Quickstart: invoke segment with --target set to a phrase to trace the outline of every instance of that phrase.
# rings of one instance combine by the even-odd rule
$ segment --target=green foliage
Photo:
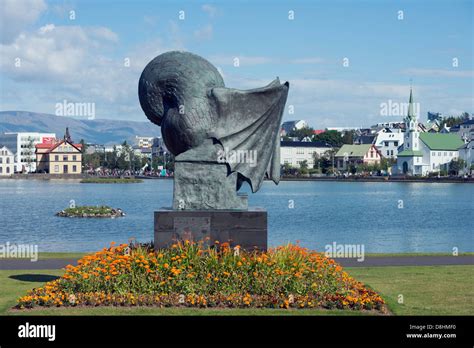
[[[333,166],[333,157],[337,151],[333,150],[328,150],[320,156],[316,154],[315,153],[314,160],[314,168],[318,168],[323,174],[332,174],[334,173]]]
[[[82,216],[83,214],[92,215],[104,215],[113,214],[113,209],[107,206],[76,206],[78,207],[64,209],[65,213],[70,216]]]
[[[460,171],[464,169],[467,165],[466,161],[462,159],[453,159],[449,164],[449,174],[458,175]]]
[[[296,175],[297,169],[292,167],[292,165],[288,163],[286,163],[281,166],[281,174],[284,176],[289,176]]]
[[[344,144],[343,140],[342,133],[335,130],[326,130],[326,131],[317,135],[313,136],[313,141],[321,141],[326,142],[332,146],[335,147],[340,147]]]
[[[310,127],[303,127],[303,128],[291,131],[287,134],[288,139],[291,140],[290,138],[292,137],[296,137],[300,141],[306,137],[313,137],[314,133],[314,129]]]
[[[348,130],[343,133],[342,140],[343,144],[352,144],[354,143],[355,135],[355,130]]]
[[[458,125],[468,120],[469,120],[469,113],[465,112],[464,112],[459,116],[453,116],[443,117],[443,118],[440,123],[442,129],[443,125],[445,125],[448,127],[450,127]]]
[[[307,160],[303,160],[300,164],[300,173],[303,174],[308,174],[308,164]]]

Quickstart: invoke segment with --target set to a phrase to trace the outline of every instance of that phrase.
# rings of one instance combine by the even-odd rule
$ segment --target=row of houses
[[[56,174],[82,174],[82,144],[74,143],[67,128],[63,138],[58,139],[55,133],[23,132],[9,132],[0,134],[0,175],[8,176],[17,173],[30,173],[34,172]],[[161,138],[136,136],[132,148],[134,156],[150,158],[155,151],[157,155],[163,155],[166,150]],[[86,153],[100,152],[111,153],[115,151],[120,155],[123,145],[99,145],[89,144]]]
[[[434,172],[447,171],[452,161],[462,159],[466,167],[460,172],[468,172],[474,164],[474,119],[468,119],[459,125],[450,129],[443,128],[438,132],[434,126],[439,119],[439,114],[429,118],[429,122],[426,126],[420,122],[414,111],[413,93],[410,89],[410,94],[407,115],[402,122],[381,123],[367,129],[354,129],[356,136],[353,144],[345,144],[337,152],[334,157],[336,170],[345,171],[354,166],[380,163],[383,157],[397,162],[390,170],[393,174],[420,175],[424,176]],[[296,168],[304,159],[310,168],[314,161],[314,153],[320,154],[332,149],[330,145],[303,139],[309,142],[282,142],[282,164],[289,163]],[[294,130],[300,129],[307,126],[304,121],[287,121],[282,129],[282,134],[287,134]]]
[[[32,172],[36,171],[36,160],[35,147],[39,144],[48,144],[53,142],[56,138],[56,133],[25,132],[7,132],[0,135],[0,148],[2,148],[4,152],[8,152],[8,154],[2,157],[1,161],[5,164],[9,160],[9,164],[13,163],[13,168],[10,168],[8,174],[6,172],[6,167],[3,171],[3,175],[7,175],[11,174],[15,172]],[[10,159],[12,155],[14,159]]]
[[[474,151],[474,120],[467,120],[458,126],[445,131],[434,132],[432,127],[428,127],[420,123],[414,111],[413,93],[410,91],[407,115],[402,124],[395,122],[379,124],[371,129],[356,129],[357,135],[353,144],[343,145],[335,154],[332,144],[320,141],[281,141],[280,151],[281,165],[290,165],[298,169],[304,162],[310,168],[314,167],[316,158],[330,155],[337,170],[344,171],[355,165],[380,163],[383,157],[397,162],[391,169],[392,174],[424,175],[445,170],[453,160],[464,159],[468,170],[474,163],[473,155]],[[63,139],[57,139],[55,133],[5,133],[0,136],[0,175],[10,175],[16,172],[40,172],[62,174],[80,174],[82,170],[82,145],[73,143],[67,128]],[[167,150],[161,137],[143,137],[137,136],[132,147],[134,155],[151,159],[155,156],[166,156]],[[123,145],[100,145],[88,144],[86,153],[102,152],[106,154],[113,152],[120,154],[123,150]],[[282,126],[282,136],[295,130],[307,127],[306,121],[286,121]]]
[[[0,175],[11,175],[15,173],[23,173],[38,172],[60,174],[82,174],[82,145],[73,143],[67,128],[63,139],[57,139],[54,133],[23,132],[13,133],[5,133],[0,136]]]

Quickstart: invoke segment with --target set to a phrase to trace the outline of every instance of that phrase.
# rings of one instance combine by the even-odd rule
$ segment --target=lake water
[[[363,244],[366,252],[451,252],[454,246],[461,251],[474,251],[474,184],[424,183],[379,183],[302,181],[298,182],[281,182],[278,186],[266,181],[258,193],[249,195],[249,205],[266,208],[268,212],[269,245],[274,246],[286,243],[299,241],[303,246],[322,251],[325,245],[333,243]],[[171,205],[173,180],[147,180],[138,184],[82,184],[74,180],[0,180],[0,244],[9,243],[39,244],[39,251],[94,251],[109,245],[111,241],[122,243],[133,237],[140,241],[151,241],[153,237],[153,211]],[[69,206],[71,199],[78,205],[105,205],[121,208],[127,213],[126,217],[114,219],[77,219],[55,217],[55,213]]]

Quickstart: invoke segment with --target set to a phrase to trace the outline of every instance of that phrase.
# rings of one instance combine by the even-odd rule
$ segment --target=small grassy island
[[[78,206],[73,208],[68,208],[56,213],[56,216],[65,217],[70,217],[93,218],[112,218],[125,216],[125,213],[119,208],[115,209],[107,206]]]
[[[85,178],[80,181],[80,183],[131,183],[140,183],[144,181],[140,179],[123,177],[117,178],[102,178],[98,177],[100,178]]]
[[[368,311],[382,314],[387,313],[385,302],[378,293],[351,277],[333,260],[319,253],[294,245],[281,246],[264,252],[258,251],[247,252],[217,241],[209,247],[190,242],[174,244],[171,248],[155,250],[148,245],[112,246],[94,254],[83,257],[76,266],[69,265],[61,277],[29,292],[18,300],[16,309],[39,307],[154,306],[161,307],[234,308],[305,309],[342,309],[354,311]]]

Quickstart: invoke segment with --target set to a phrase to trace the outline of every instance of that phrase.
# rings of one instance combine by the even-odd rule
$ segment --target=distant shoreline
[[[385,176],[367,177],[314,177],[293,177],[285,176],[280,179],[282,181],[320,181],[343,182],[380,182],[393,183],[393,182],[404,183],[474,183],[474,178],[457,178],[451,177],[441,178],[433,177],[419,178],[395,176],[389,177]],[[66,174],[15,174],[11,176],[0,176],[0,179],[39,180],[78,180],[104,178],[112,179],[121,177],[107,176],[101,177],[95,176],[91,176],[84,174],[80,175]],[[146,176],[138,175],[128,177],[126,178],[137,179],[153,179],[168,180],[173,179],[173,176],[164,177]]]
[[[282,177],[280,181],[325,181],[348,182],[392,182],[411,183],[415,182],[426,183],[474,183],[474,178],[442,178],[433,177],[421,178],[399,177],[387,177],[381,176],[379,177],[313,177]]]

